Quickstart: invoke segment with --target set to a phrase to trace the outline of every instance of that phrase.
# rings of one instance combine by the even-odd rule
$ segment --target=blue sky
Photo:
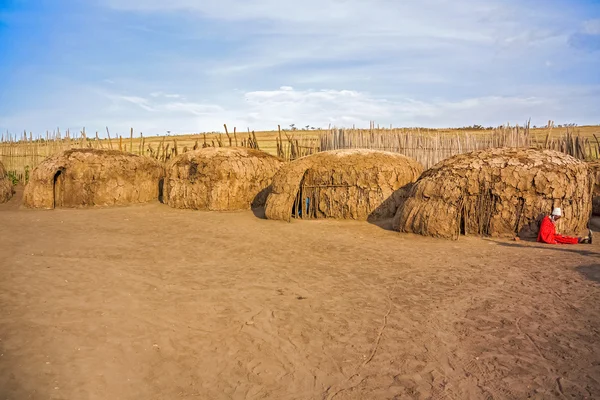
[[[104,132],[106,125],[115,133],[127,133],[130,127],[148,134],[222,130],[223,123],[243,129],[274,129],[277,125],[368,126],[370,119],[382,125],[444,127],[522,123],[531,117],[533,124],[545,124],[550,118],[558,123],[600,124],[600,1],[568,0],[305,0],[301,1],[281,0],[0,0],[0,130],[12,132],[32,131],[36,134],[55,128]]]

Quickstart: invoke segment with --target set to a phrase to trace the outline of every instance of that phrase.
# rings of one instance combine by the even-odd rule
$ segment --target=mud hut
[[[501,148],[477,151],[452,157],[441,162],[425,172],[412,188],[409,197],[399,209],[393,224],[396,230],[437,237],[457,239],[460,234],[471,234],[489,236],[509,236],[534,237],[537,233],[540,217],[544,214],[549,214],[554,207],[562,207],[564,216],[559,222],[558,229],[565,234],[579,234],[585,229],[590,217],[591,209],[592,176],[586,163],[565,154],[550,150],[518,149]]]
[[[24,193],[24,205],[32,208],[81,207],[125,205],[136,203],[145,203],[159,198],[159,190],[164,174],[164,167],[155,160],[146,157],[113,150],[85,149],[71,149],[46,159],[33,171]]]
[[[361,220],[387,218],[392,217],[406,193],[407,186],[416,180],[424,169],[418,162],[400,154],[378,151],[362,150],[338,150],[323,152],[298,159],[283,166],[273,180],[272,191],[267,200],[265,212],[267,218],[290,221],[292,217],[305,219],[328,218]]]
[[[595,180],[595,184],[594,186],[592,204],[593,202],[593,215],[600,216],[600,161],[595,161],[588,164],[594,175]]]
[[[219,211],[251,209],[251,207],[264,205],[273,177],[283,163],[280,159],[262,151],[248,148],[214,148],[210,147],[184,153],[170,161],[166,169],[166,176],[164,190],[166,203],[170,206],[176,208]]]
[[[2,163],[0,161],[0,203],[6,202],[12,197],[13,193],[13,188],[11,180],[10,180],[6,171]]]

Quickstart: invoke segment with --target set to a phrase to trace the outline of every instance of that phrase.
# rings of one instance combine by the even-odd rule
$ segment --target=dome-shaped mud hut
[[[13,193],[13,189],[12,184],[2,163],[0,161],[0,203],[6,202],[12,197]]]
[[[165,201],[170,206],[176,208],[217,211],[242,210],[264,205],[273,177],[283,163],[280,159],[262,151],[246,148],[215,148],[209,147],[182,154],[170,161],[167,166],[164,189]]]
[[[593,202],[593,215],[600,216],[600,161],[595,161],[597,162],[592,162],[588,164],[594,175],[595,180],[595,184],[594,186],[592,204]]]
[[[305,219],[322,218],[351,219],[359,220],[391,218],[405,195],[407,186],[416,181],[424,168],[418,162],[405,156],[395,153],[360,149],[362,150],[338,150],[323,152],[301,158],[283,166],[274,178],[271,193],[267,200],[265,212],[267,218],[290,221],[292,217]]]
[[[562,207],[564,217],[559,222],[559,231],[568,234],[578,234],[586,228],[591,212],[592,175],[586,163],[565,154],[549,150],[519,149],[500,148],[473,152],[455,156],[441,162],[425,172],[412,188],[409,197],[398,210],[394,223],[395,230],[437,237],[457,239],[460,234],[533,237],[537,234],[539,220],[542,214],[549,214],[554,207]]]
[[[93,149],[71,149],[46,159],[33,171],[24,193],[24,205],[34,208],[77,207],[108,206],[143,203],[158,199],[164,173],[163,165],[150,158],[118,151]]]

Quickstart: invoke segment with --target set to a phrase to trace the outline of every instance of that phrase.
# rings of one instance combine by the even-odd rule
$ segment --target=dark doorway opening
[[[466,235],[466,224],[464,208],[461,208],[460,213],[460,219],[459,230],[460,228],[459,234],[462,235]]]
[[[164,198],[164,178],[162,178],[159,180],[158,187],[158,199],[160,203],[165,203]]]
[[[297,195],[292,208],[291,214],[293,218],[306,219],[313,219],[317,217],[315,205],[319,195],[319,187],[315,185],[309,185],[309,171],[307,171],[300,183]]]
[[[64,170],[60,169],[62,170],[57,171],[53,179],[53,208],[62,207],[64,204]]]

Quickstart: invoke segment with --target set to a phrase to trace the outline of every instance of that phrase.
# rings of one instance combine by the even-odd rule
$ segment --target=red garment
[[[537,241],[546,243],[551,244],[575,244],[579,243],[578,238],[574,237],[564,236],[556,234],[556,230],[555,226],[553,222],[549,216],[545,216],[541,223]]]

